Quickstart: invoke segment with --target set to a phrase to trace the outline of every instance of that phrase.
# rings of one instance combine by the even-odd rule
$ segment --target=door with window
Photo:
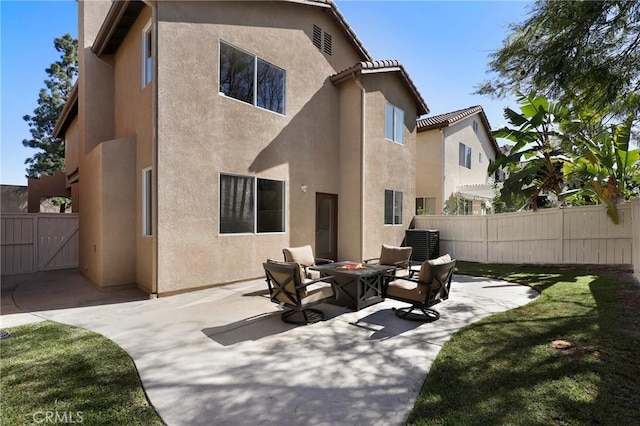
[[[316,193],[316,222],[315,253],[316,257],[325,258],[335,260],[337,259],[337,240],[338,198],[337,194]]]

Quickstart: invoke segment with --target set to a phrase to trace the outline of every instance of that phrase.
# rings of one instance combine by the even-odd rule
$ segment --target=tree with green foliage
[[[551,99],[574,110],[588,108],[598,111],[606,111],[607,115],[625,116],[630,113],[640,113],[640,2],[636,0],[580,1],[553,1],[537,0],[533,5],[525,22],[511,26],[512,32],[504,42],[502,47],[493,54],[489,67],[497,76],[481,85],[476,93],[500,97],[509,93],[544,93]]]
[[[54,40],[55,49],[61,54],[60,59],[52,64],[46,71],[49,77],[45,82],[46,87],[39,91],[38,106],[31,115],[26,115],[22,118],[28,123],[31,138],[23,140],[23,146],[37,149],[40,151],[24,161],[27,165],[26,178],[37,178],[43,175],[50,175],[57,171],[64,171],[64,140],[53,136],[53,130],[57,120],[72,90],[78,72],[77,55],[77,40],[67,33],[65,35]]]
[[[631,149],[630,145],[631,131],[634,121],[634,116],[629,116],[622,124],[605,125],[601,123],[587,123],[581,130],[571,137],[570,141],[573,148],[572,160],[564,163],[563,172],[568,182],[578,190],[567,201],[578,204],[592,204],[596,202],[606,205],[607,214],[615,224],[619,222],[617,203],[640,194],[640,168],[637,164],[640,160],[640,149]]]
[[[539,206],[539,196],[553,193],[560,202],[564,197],[565,186],[562,169],[565,158],[561,147],[562,135],[559,130],[560,124],[566,120],[569,114],[567,109],[556,104],[550,103],[544,96],[526,95],[518,94],[521,114],[507,107],[504,111],[504,116],[512,127],[505,127],[492,133],[497,138],[502,138],[515,142],[508,155],[500,156],[489,168],[489,173],[493,174],[501,166],[509,172],[500,191],[500,198],[506,205],[506,209],[518,209],[526,206],[516,206],[515,203],[523,199],[536,211]]]

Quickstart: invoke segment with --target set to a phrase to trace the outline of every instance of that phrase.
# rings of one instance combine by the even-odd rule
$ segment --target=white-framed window
[[[385,139],[391,140],[400,144],[404,143],[403,133],[404,127],[404,111],[387,102],[385,105]]]
[[[398,225],[402,224],[402,215],[403,193],[400,191],[389,190],[385,190],[384,219],[384,225]]]
[[[226,96],[281,114],[285,114],[285,89],[286,75],[285,70],[270,63],[254,55],[220,40],[220,53],[219,80],[220,84],[219,91]]]
[[[471,148],[460,142],[459,145],[459,165],[465,167],[469,169],[471,168],[471,154],[472,156]]]
[[[149,167],[142,170],[142,234],[145,236],[153,236],[153,231],[152,202],[153,201],[152,178],[152,168]]]
[[[461,215],[472,215],[473,213],[473,202],[472,200],[460,199],[458,205],[458,214]]]
[[[219,174],[219,213],[220,221],[219,230],[221,234],[274,233],[285,232],[285,182],[283,181],[229,174]]]
[[[142,88],[146,87],[152,80],[153,72],[153,58],[152,53],[153,49],[152,36],[152,24],[150,20],[143,29],[142,36]]]
[[[416,215],[428,215],[435,214],[436,204],[436,197],[417,197],[416,200]]]

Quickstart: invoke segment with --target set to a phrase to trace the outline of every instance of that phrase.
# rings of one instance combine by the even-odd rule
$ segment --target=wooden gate
[[[2,275],[9,274],[30,273],[48,270],[77,268],[79,263],[78,214],[50,214],[46,213],[26,214],[1,214],[1,257]]]

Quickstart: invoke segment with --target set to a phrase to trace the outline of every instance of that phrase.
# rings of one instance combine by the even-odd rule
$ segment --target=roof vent
[[[325,32],[324,35],[324,51],[327,55],[331,55],[332,53],[332,36],[329,34]]]
[[[321,49],[322,43],[322,39],[321,41],[322,35],[322,29],[315,25],[313,25],[313,38],[312,40],[314,45],[319,49]]]

